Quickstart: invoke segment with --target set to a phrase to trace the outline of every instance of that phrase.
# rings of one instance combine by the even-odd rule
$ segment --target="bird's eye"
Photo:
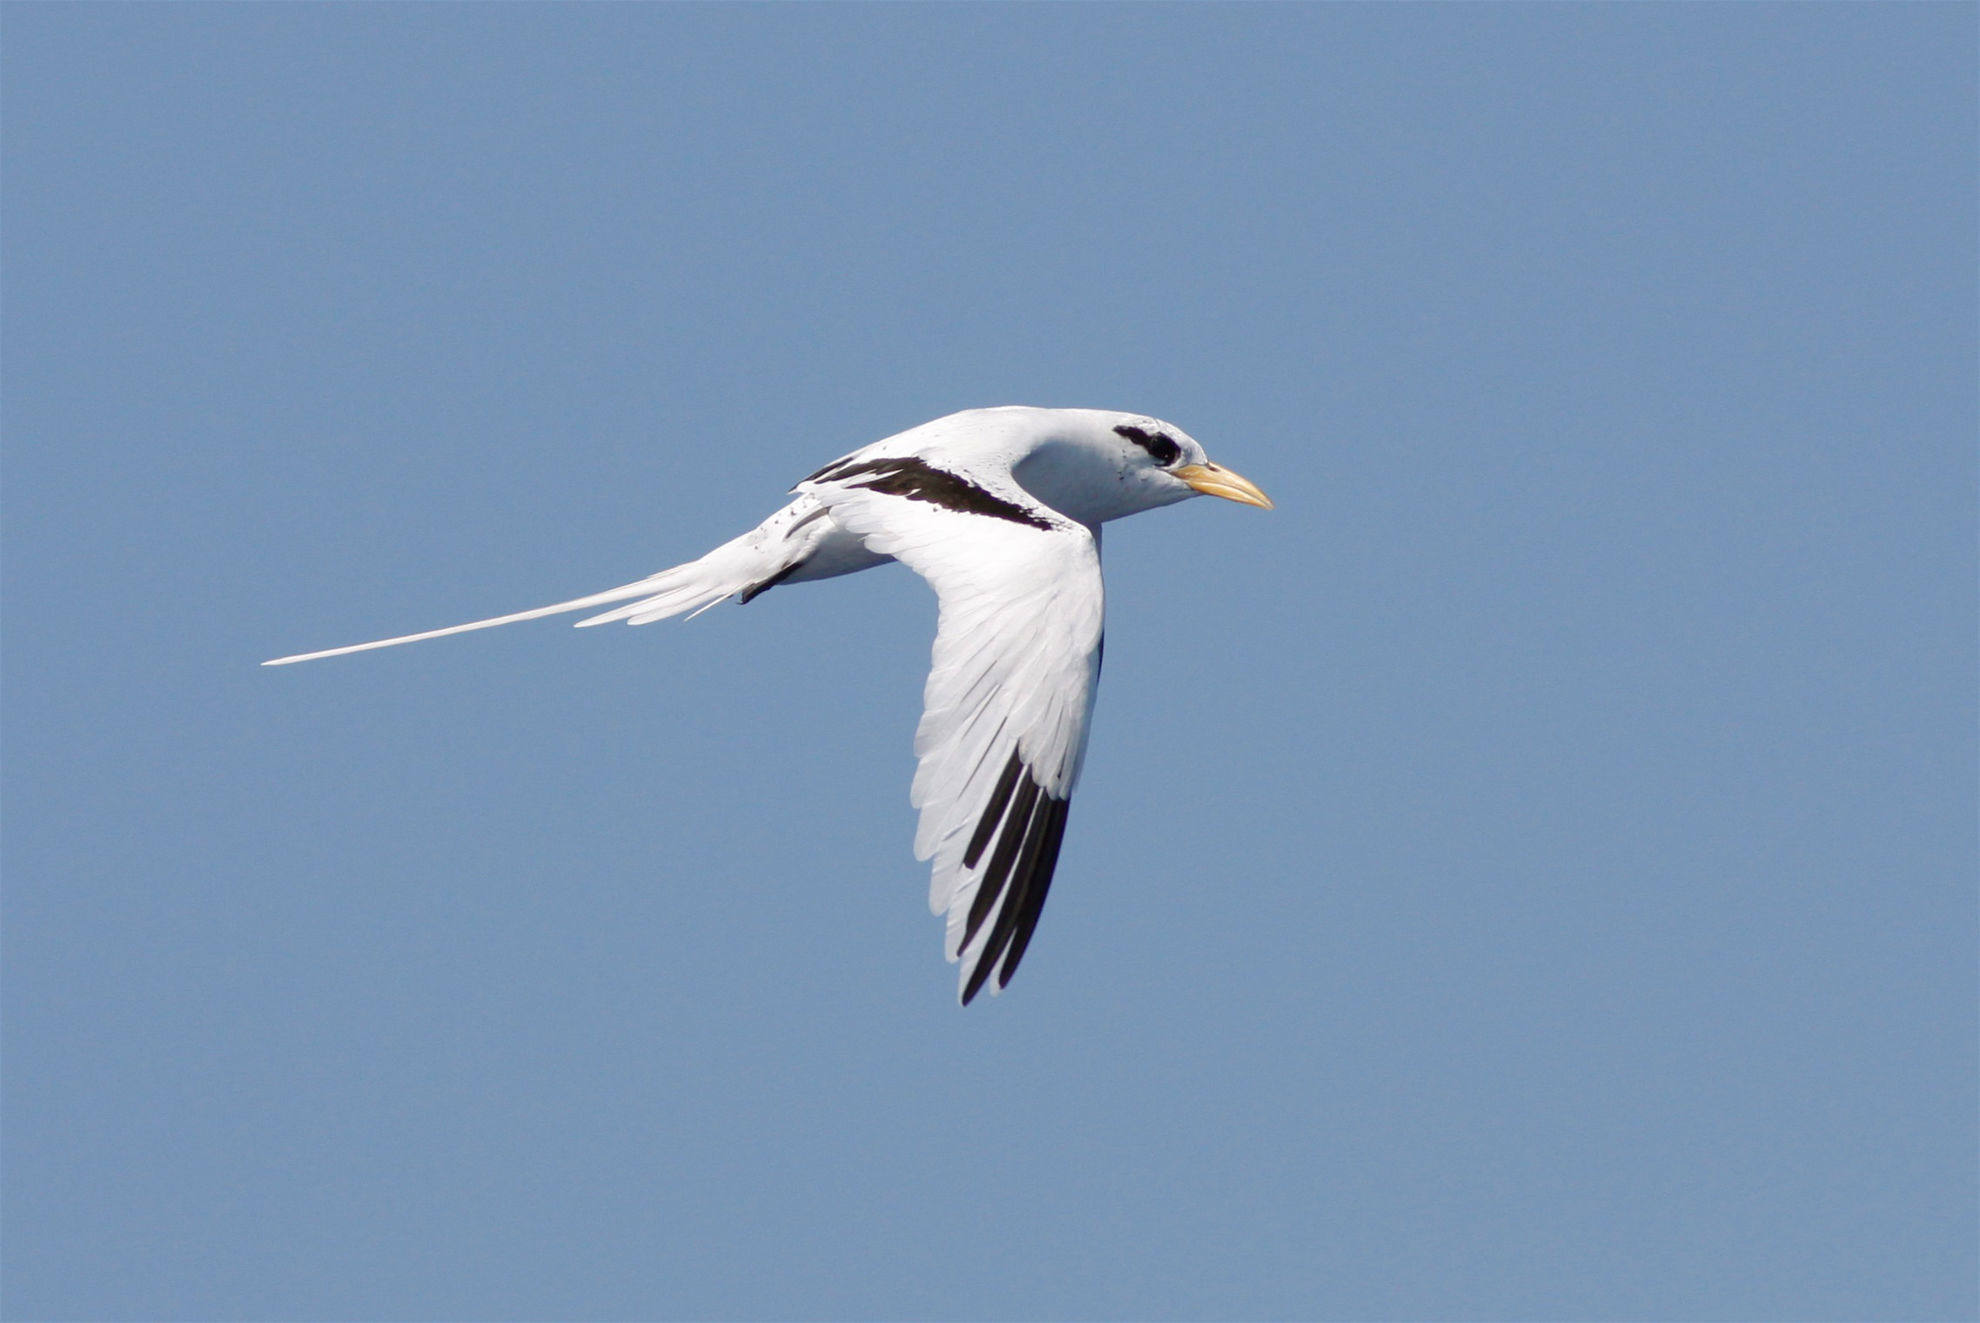
[[[1167,467],[1180,458],[1181,452],[1179,445],[1164,432],[1151,433],[1140,427],[1129,425],[1118,425],[1113,430],[1119,435],[1146,450],[1157,464]]]

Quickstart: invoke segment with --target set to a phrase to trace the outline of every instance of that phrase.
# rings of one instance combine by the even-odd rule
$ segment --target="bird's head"
[[[1257,485],[1233,471],[1211,462],[1201,445],[1179,429],[1153,418],[1133,417],[1110,426],[1126,464],[1121,475],[1126,484],[1151,496],[1148,505],[1168,504],[1204,493],[1266,509],[1273,509],[1273,503]]]
[[[1094,524],[1208,494],[1270,510],[1274,505],[1257,486],[1240,475],[1210,461],[1201,445],[1178,427],[1148,416],[1087,409],[1010,410],[1027,424],[1024,455],[1013,467],[1014,476],[1036,497],[1073,518]]]

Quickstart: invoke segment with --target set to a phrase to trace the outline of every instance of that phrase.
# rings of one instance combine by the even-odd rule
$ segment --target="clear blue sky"
[[[12,5],[4,8],[5,1313],[14,1320],[731,1318],[1969,1319],[1976,1303],[1976,8],[1971,5],[1041,7]],[[1109,531],[1110,649],[1090,758],[1046,919],[1010,992],[958,1009],[906,803],[933,598],[904,570],[782,591],[681,624],[575,633],[553,622],[281,671],[259,659],[554,601],[689,558],[752,524],[825,459],[946,411],[1004,402],[1131,408],[1172,419],[1278,499],[1273,514],[1202,500]]]

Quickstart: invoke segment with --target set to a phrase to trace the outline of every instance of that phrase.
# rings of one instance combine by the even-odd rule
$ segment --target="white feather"
[[[1207,462],[1198,443],[1158,419],[1100,411],[1005,407],[952,414],[856,451],[800,484],[795,499],[750,531],[697,559],[620,587],[544,607],[430,631],[274,659],[271,666],[349,654],[617,603],[577,624],[644,623],[703,611],[732,596],[747,599],[771,586],[834,577],[898,559],[929,582],[939,597],[939,619],[918,731],[911,801],[919,811],[914,854],[931,863],[930,909],[946,918],[945,952],[960,970],[964,1001],[980,985],[998,991],[1021,957],[1048,885],[1069,798],[1080,776],[1098,678],[1104,613],[1099,524],[1209,491],[1269,507],[1255,487]]]

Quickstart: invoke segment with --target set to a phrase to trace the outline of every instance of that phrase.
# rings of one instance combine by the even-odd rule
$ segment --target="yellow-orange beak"
[[[1270,510],[1274,508],[1273,502],[1255,484],[1238,474],[1213,463],[1206,463],[1201,465],[1186,465],[1172,471],[1195,491]]]

